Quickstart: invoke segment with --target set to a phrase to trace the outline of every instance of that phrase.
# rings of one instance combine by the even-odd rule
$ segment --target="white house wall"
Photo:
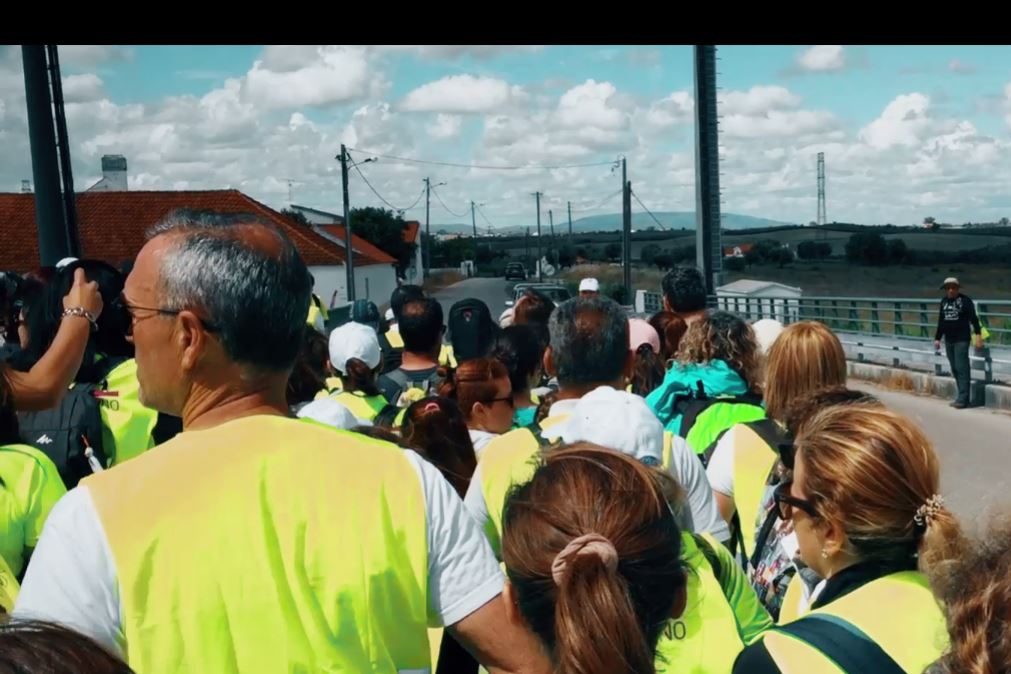
[[[344,265],[334,265],[330,266],[310,266],[309,270],[315,280],[314,291],[327,307],[331,306],[331,301],[336,290],[338,295],[335,305],[339,306],[346,303],[346,271]]]
[[[355,268],[356,297],[360,299],[369,299],[381,307],[388,304],[393,291],[397,286],[395,268],[391,265],[376,264]],[[344,306],[348,301],[346,287],[346,271],[343,264],[333,266],[310,266],[309,270],[315,278],[315,292],[327,306]],[[333,298],[336,290],[337,297]]]

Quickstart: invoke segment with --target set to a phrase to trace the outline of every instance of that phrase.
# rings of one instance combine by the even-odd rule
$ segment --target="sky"
[[[99,180],[102,154],[123,154],[128,160],[130,190],[236,188],[278,209],[293,203],[341,212],[340,145],[346,143],[357,166],[350,174],[350,205],[395,207],[424,223],[423,178],[432,178],[431,224],[469,223],[472,200],[479,228],[532,225],[536,216],[534,192],[542,192],[542,218],[563,222],[570,201],[574,217],[620,211],[620,175],[612,163],[624,155],[635,194],[651,212],[694,210],[694,102],[691,46],[602,45],[582,46],[253,46],[60,46],[60,59],[76,190],[85,189]],[[990,221],[1011,215],[1011,46],[718,46],[722,210],[800,224],[816,219],[816,154],[825,152],[828,221],[914,224],[931,215],[941,222]],[[19,47],[0,46],[0,191],[16,191],[32,174]],[[460,164],[454,166],[409,162],[404,159]]]

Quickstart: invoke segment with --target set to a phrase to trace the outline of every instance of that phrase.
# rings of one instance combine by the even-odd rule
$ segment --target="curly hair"
[[[738,372],[751,389],[757,389],[760,381],[760,361],[757,341],[750,325],[737,315],[724,311],[710,311],[702,318],[690,324],[688,329],[680,343],[676,358],[681,364],[706,363],[715,360],[723,360]]]
[[[946,564],[937,565],[927,570],[931,585],[945,610],[950,642],[950,648],[937,663],[937,669],[944,674],[996,674],[1009,671],[1011,665],[1011,601],[1011,510],[1005,510],[992,517],[984,532],[959,546],[959,554]]]

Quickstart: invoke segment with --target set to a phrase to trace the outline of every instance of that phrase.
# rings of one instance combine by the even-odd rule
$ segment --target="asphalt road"
[[[942,461],[942,489],[950,507],[963,518],[974,519],[984,515],[991,508],[1001,506],[1011,508],[1011,415],[984,409],[954,410],[948,406],[948,401],[887,390],[868,383],[854,382],[855,386],[873,393],[890,407],[916,420],[932,440]],[[505,308],[508,284],[502,279],[473,278],[459,283],[436,294],[447,314],[452,304],[461,299],[472,297],[483,300],[496,318]]]

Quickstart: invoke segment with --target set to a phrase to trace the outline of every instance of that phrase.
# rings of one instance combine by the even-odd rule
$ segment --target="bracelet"
[[[74,317],[82,317],[87,319],[91,325],[92,331],[97,331],[97,320],[93,314],[82,307],[75,307],[64,310],[62,314],[61,318]]]

